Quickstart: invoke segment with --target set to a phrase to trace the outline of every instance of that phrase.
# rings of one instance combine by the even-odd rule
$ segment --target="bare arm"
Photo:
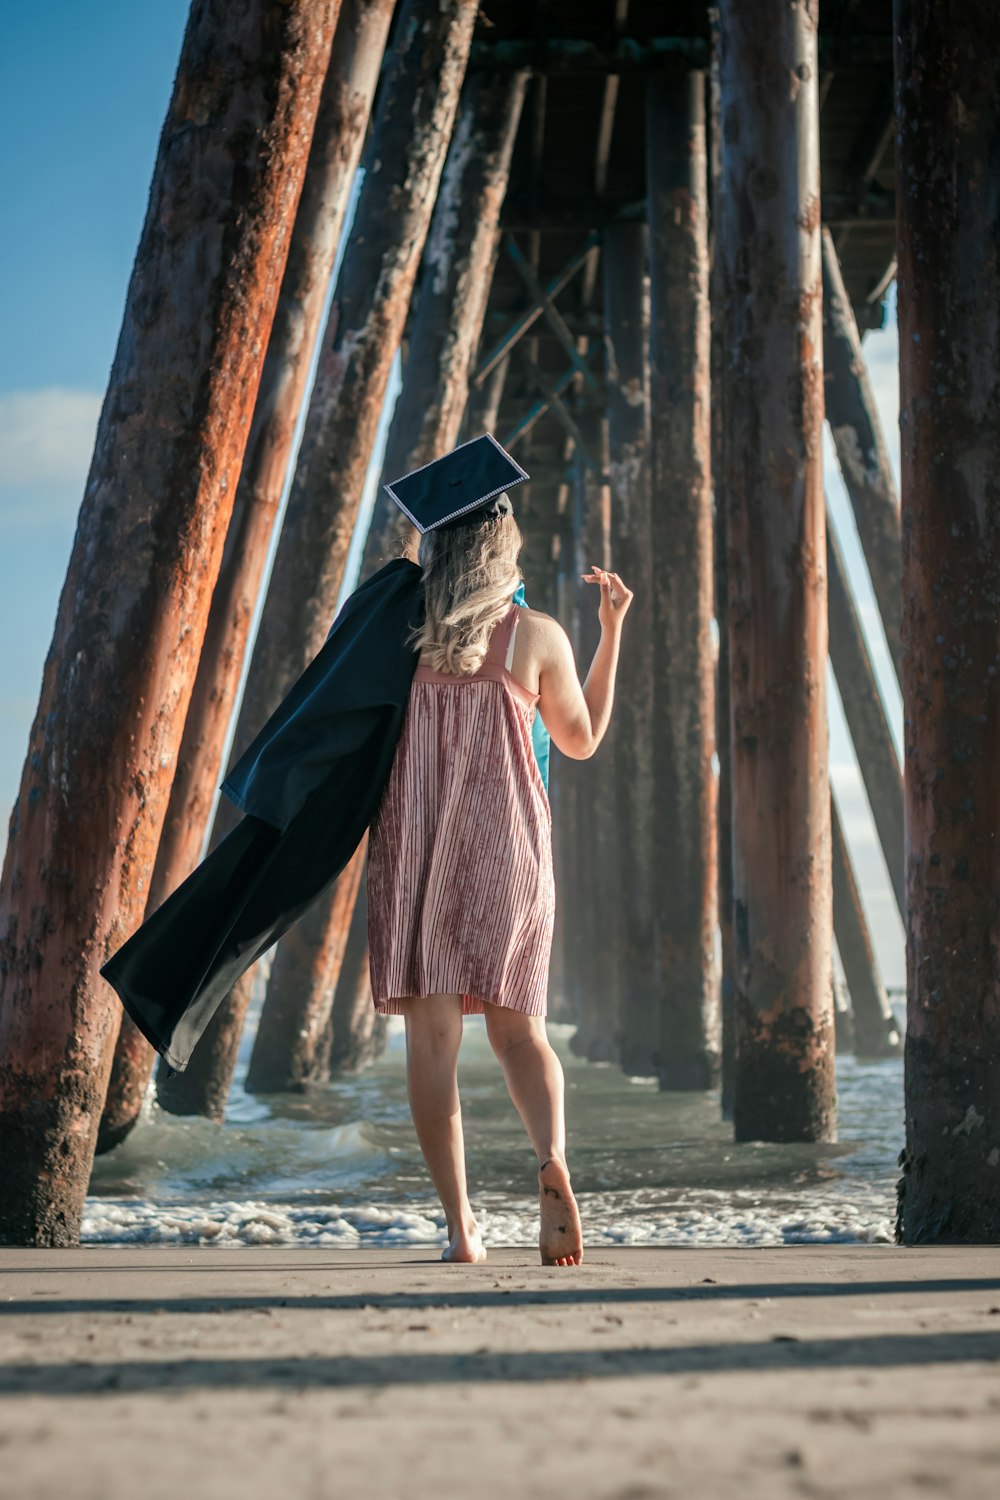
[[[553,741],[562,753],[573,759],[587,759],[593,755],[605,734],[611,717],[622,620],[633,596],[617,575],[594,569],[590,575],[582,575],[587,582],[598,582],[602,586],[599,613],[601,636],[585,681],[581,687],[570,641],[564,629],[554,620],[549,621],[545,658],[540,670],[538,710]]]

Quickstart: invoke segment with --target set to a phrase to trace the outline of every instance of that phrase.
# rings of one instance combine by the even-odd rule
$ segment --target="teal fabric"
[[[550,736],[536,708],[532,726],[532,738],[535,755],[546,791],[548,790],[549,774]],[[527,608],[523,579],[512,597],[512,602]]]

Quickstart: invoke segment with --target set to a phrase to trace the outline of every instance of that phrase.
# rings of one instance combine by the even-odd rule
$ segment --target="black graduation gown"
[[[402,557],[381,568],[346,600],[324,645],[221,785],[224,793],[246,814],[239,824],[100,969],[136,1025],[175,1071],[183,1071],[218,1005],[246,969],[272,945],[340,873],[357,848],[376,811],[392,762],[418,657],[406,640],[408,628],[423,617],[422,569]]]

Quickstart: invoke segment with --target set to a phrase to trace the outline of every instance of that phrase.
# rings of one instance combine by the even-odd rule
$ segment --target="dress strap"
[[[493,630],[484,662],[489,661],[504,666],[520,607],[517,603],[512,603],[507,615],[499,621]]]

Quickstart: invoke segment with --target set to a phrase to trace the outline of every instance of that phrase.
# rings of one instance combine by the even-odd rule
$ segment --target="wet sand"
[[[0,1251],[0,1493],[67,1500],[221,1500],[437,1497],[644,1500],[648,1497],[907,1496],[996,1497],[1000,1492],[1000,1250],[811,1246],[777,1250],[629,1249],[593,1252],[579,1270],[541,1269],[526,1251],[494,1251],[482,1267],[444,1266],[422,1251],[163,1248]]]

